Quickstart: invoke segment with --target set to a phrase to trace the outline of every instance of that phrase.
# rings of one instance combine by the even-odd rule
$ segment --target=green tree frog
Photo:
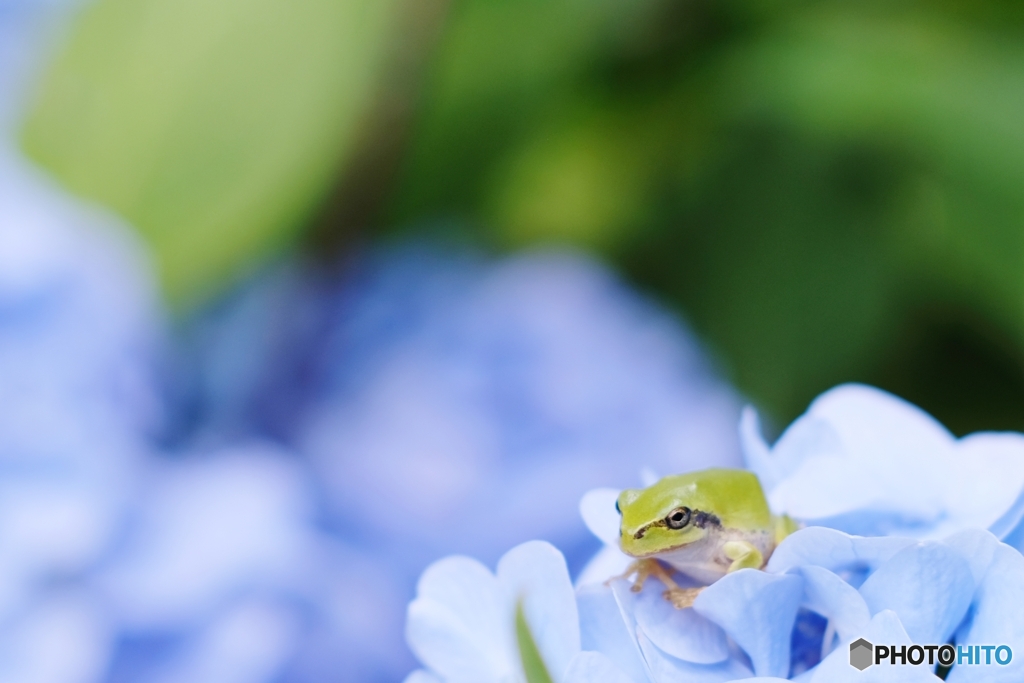
[[[691,473],[667,476],[648,488],[624,490],[618,497],[616,507],[621,516],[620,544],[623,551],[636,559],[623,577],[637,575],[631,590],[640,591],[647,577],[654,576],[667,586],[664,596],[678,609],[690,607],[702,588],[679,588],[669,572],[660,562],[706,586],[728,573],[744,568],[762,568],[779,542],[799,527],[786,515],[776,516],[771,513],[759,481],[754,474],[746,470],[715,468]]]

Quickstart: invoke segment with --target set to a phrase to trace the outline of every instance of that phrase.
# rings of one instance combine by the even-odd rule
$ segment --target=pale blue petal
[[[1021,500],[1024,489],[1024,435],[1017,433],[1000,433],[985,432],[968,435],[957,443],[956,457],[947,469],[948,489],[944,497],[951,516],[960,527],[991,529],[999,538],[1006,536],[1019,524],[1024,512],[1024,504]]]
[[[617,546],[619,541],[620,525],[620,516],[616,509],[616,502],[620,491],[616,489],[605,488],[590,490],[582,498],[580,502],[580,513],[589,530],[606,544]]]
[[[789,680],[776,677],[748,677],[750,678],[736,679],[728,683],[789,683]]]
[[[418,585],[418,597],[409,605],[406,632],[407,642],[420,661],[448,683],[500,681],[518,668],[511,655],[515,650],[513,612],[510,596],[495,576],[477,561],[463,557],[450,557],[440,560],[426,569]]]
[[[636,595],[631,590],[632,582],[626,579],[617,579],[609,583],[611,589],[625,621],[632,629],[636,623],[635,611]]]
[[[975,586],[980,585],[989,568],[997,549],[1001,545],[995,536],[988,531],[974,529],[957,533],[947,538],[943,542],[955,551],[968,562]]]
[[[630,591],[630,582],[623,580],[613,582],[612,589],[628,628],[633,629],[648,676],[658,683],[672,683],[677,680],[718,682],[749,675],[753,673],[734,656],[724,661],[714,664],[699,664],[685,661],[672,656],[659,648],[636,622],[635,613],[637,604],[636,595]]]
[[[565,673],[562,683],[636,683],[621,670],[608,658],[597,652],[581,652],[572,659]]]
[[[787,466],[787,475],[808,457],[818,457],[829,454],[840,455],[844,453],[844,445],[836,431],[828,421],[809,414],[797,420],[785,430],[773,448],[773,455]]]
[[[940,506],[933,505],[924,510],[908,510],[904,508],[887,507],[884,502],[877,502],[873,508],[856,508],[829,516],[813,518],[801,518],[801,521],[808,525],[835,529],[851,535],[871,537],[888,536],[899,536],[917,539],[941,537],[949,531],[961,527],[951,523],[944,509]],[[853,486],[871,487],[870,478],[856,483],[851,476],[846,483]],[[827,468],[827,464],[823,459],[817,464]]]
[[[862,632],[870,622],[871,614],[863,598],[857,590],[830,571],[821,567],[811,565],[792,569],[791,572],[799,574],[804,580],[801,606],[813,611],[827,618],[835,629],[840,640],[851,640],[856,638],[856,634]]]
[[[867,464],[853,456],[823,455],[808,458],[768,496],[771,509],[785,513],[813,525],[843,525],[843,531],[865,533],[905,533],[904,528],[917,531],[941,521],[948,508],[933,482],[922,480],[920,463],[894,457],[883,466],[879,463]]]
[[[782,481],[793,474],[807,458],[844,454],[843,445],[835,431],[827,422],[809,415],[805,415],[794,422],[781,436],[771,450],[769,466],[769,475],[774,481],[770,484],[763,484],[769,493]],[[759,425],[746,419],[741,425],[741,432],[759,430]],[[748,442],[756,455],[757,443],[752,436],[744,436],[742,442],[746,450]],[[744,418],[751,414],[745,413]]]
[[[778,462],[773,458],[768,445],[765,441],[762,434],[759,416],[753,407],[748,405],[742,411],[739,429],[740,441],[746,466],[757,475],[764,490],[770,492],[784,476],[785,472]]]
[[[577,593],[577,602],[580,616],[581,644],[583,650],[602,652],[636,683],[645,683],[648,679],[645,665],[633,632],[632,619],[628,628],[611,587],[603,585],[593,585],[579,589]]]
[[[752,569],[744,569],[727,575],[704,590],[695,601],[693,609],[721,626],[749,656],[757,676],[785,676],[789,673],[791,632],[803,592],[803,579],[794,575],[778,575]]]
[[[987,681],[998,683],[1024,680],[1024,612],[1021,608],[1024,603],[1024,557],[1013,548],[1000,544],[994,551],[988,570],[978,587],[973,608],[973,618],[957,636],[957,644],[1007,645],[1012,648],[1013,657],[1009,665],[967,666],[954,666],[947,680],[951,683],[968,683]]]
[[[731,658],[718,664],[704,665],[687,662],[670,656],[655,646],[642,629],[637,629],[637,639],[650,672],[650,677],[654,683],[678,683],[682,681],[689,683],[721,683],[738,678],[749,677],[752,672],[736,658]]]
[[[729,648],[725,632],[718,625],[691,609],[676,609],[663,596],[664,588],[659,582],[652,580],[647,582],[642,592],[633,594],[633,614],[638,624],[657,647],[672,657],[699,664],[712,664],[724,661],[729,655]]]
[[[445,681],[453,683],[469,683],[474,680],[483,683],[496,683],[512,673],[514,666],[508,654],[492,652],[495,643],[487,643],[476,633],[469,630],[459,617],[438,603],[425,600],[416,600],[409,604],[407,615],[406,638],[412,651],[422,663],[439,672]],[[510,641],[505,641],[506,648],[514,644]]]
[[[849,641],[844,641],[842,645],[835,650],[815,668],[810,679],[811,683],[940,683],[929,666],[874,665],[861,672],[849,664]],[[884,610],[873,617],[866,629],[858,635],[873,643],[880,643],[896,645],[912,645],[911,641],[895,613],[889,610]]]
[[[403,683],[443,683],[441,680],[429,672],[424,670],[417,670],[412,672],[404,679]]]
[[[796,433],[806,421],[824,422],[829,428],[807,429],[808,436],[795,439],[795,445],[816,449],[768,496],[773,508],[804,520],[821,520],[861,510],[881,510],[895,513],[913,520],[938,520],[947,507],[943,495],[949,487],[941,464],[950,464],[955,443],[952,436],[935,420],[915,406],[876,388],[851,384],[835,388],[818,397],[789,431]],[[820,436],[828,433],[834,434],[834,438]]]
[[[577,578],[576,586],[584,586],[594,584],[603,584],[611,578],[621,576],[635,559],[623,553],[617,545],[606,545],[589,561]]]
[[[974,591],[974,583],[969,564],[954,549],[940,542],[924,542],[901,550],[871,575],[859,589],[872,614],[888,609],[895,611],[911,639],[918,643],[941,644],[947,641],[965,615]]]
[[[821,527],[808,527],[789,536],[774,551],[767,566],[768,571],[781,573],[793,567],[810,564],[820,566],[833,571],[858,567],[875,568],[903,549],[915,543],[915,539],[894,537],[864,537],[852,536],[837,530]]]
[[[939,538],[964,528],[990,528],[1001,538],[1016,530],[1024,516],[1024,436],[1013,433],[978,433],[957,441],[944,427],[916,406],[877,389],[859,385],[843,385],[823,394],[795,421],[771,451],[767,479],[779,478],[778,485],[767,486],[771,507],[811,524],[831,527],[862,535],[907,535],[919,538]],[[746,448],[754,453],[754,462],[763,457],[755,446]]]
[[[953,439],[952,434],[936,420],[918,407],[896,396],[871,386],[851,383],[838,386],[818,396],[808,408],[806,415],[829,423],[843,443],[847,451],[860,458],[884,460],[892,453],[902,453],[907,456],[920,454],[926,458],[947,446]]]
[[[557,680],[580,649],[579,617],[573,588],[564,558],[553,545],[541,541],[530,541],[514,548],[503,556],[497,566],[497,577],[517,601],[521,601],[524,614],[542,657],[550,672]]]
[[[989,531],[996,535],[1000,540],[1019,550],[1024,549],[1024,489],[1003,516],[989,527]]]
[[[417,600],[429,600],[443,605],[460,618],[471,631],[482,634],[491,640],[500,640],[503,635],[511,632],[511,628],[496,630],[495,626],[511,611],[510,596],[497,579],[487,568],[475,559],[461,556],[450,556],[428,566],[417,583]]]

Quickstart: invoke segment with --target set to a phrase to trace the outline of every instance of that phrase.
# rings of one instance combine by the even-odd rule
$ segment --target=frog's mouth
[[[650,550],[641,552],[637,552],[633,550],[628,550],[623,547],[623,551],[628,555],[637,559],[654,558],[660,557],[667,553],[671,553],[693,545],[698,542],[704,540],[703,537],[699,539],[693,539],[673,545],[655,550]]]
[[[637,540],[642,539],[648,530],[653,527],[667,527],[667,523],[662,519],[646,524],[641,527],[633,534],[633,538]]]
[[[638,558],[656,557],[668,552],[672,552],[691,545],[704,538],[706,534],[698,532],[699,537],[694,538],[693,533],[697,530],[692,528],[688,529],[690,533],[682,534],[678,541],[669,545],[650,550],[643,550],[637,547],[638,543],[648,532],[651,528],[668,526],[666,524],[654,522],[647,524],[633,532],[626,531],[621,534],[620,546],[628,555]]]

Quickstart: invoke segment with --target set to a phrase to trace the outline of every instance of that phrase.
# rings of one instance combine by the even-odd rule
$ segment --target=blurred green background
[[[729,378],[782,425],[822,391],[845,380],[873,383],[919,403],[959,434],[980,429],[1024,429],[1024,8],[1017,2],[964,1],[756,2],[741,0],[333,0],[97,0],[79,13],[42,81],[22,131],[23,149],[76,193],[109,205],[137,227],[152,245],[169,300],[185,313],[284,250],[300,249],[328,262],[369,242],[421,235],[476,244],[497,253],[552,243],[587,249],[692,324]]]

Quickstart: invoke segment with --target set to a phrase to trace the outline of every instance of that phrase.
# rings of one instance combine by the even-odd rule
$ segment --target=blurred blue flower
[[[572,253],[529,253],[492,266],[471,257],[459,259],[413,250],[379,262],[355,284],[339,327],[331,333],[323,375],[330,382],[297,437],[298,448],[309,456],[326,484],[335,515],[354,532],[369,534],[417,568],[445,553],[467,552],[492,562],[511,544],[542,537],[570,551],[571,564],[592,553],[574,503],[590,487],[634,477],[641,465],[685,469],[735,461],[738,448],[733,425],[739,409],[734,394],[710,374],[694,342],[676,322],[635,297],[596,264]],[[396,502],[414,508],[423,524],[410,526],[393,508]]]
[[[735,425],[740,410],[733,393],[710,373],[696,345],[677,323],[634,296],[593,263],[569,252],[533,253],[493,264],[471,253],[444,254],[418,245],[372,253],[340,274],[292,263],[267,274],[199,318],[192,334],[191,442],[220,444],[255,434],[283,445],[308,466],[322,493],[321,526],[370,563],[387,564],[391,598],[371,612],[391,653],[378,667],[402,675],[412,664],[402,656],[403,607],[423,566],[449,553],[467,553],[493,563],[508,546],[541,537],[565,549],[571,566],[581,566],[597,547],[580,522],[574,501],[589,487],[635,477],[642,464],[682,469],[740,462]],[[351,656],[369,658],[371,649],[358,645]]]
[[[115,218],[71,200],[13,153],[0,155],[0,546],[6,558],[0,569],[0,680],[23,682],[260,683],[266,681],[397,680],[413,666],[402,639],[403,610],[422,565],[455,550],[496,557],[501,549],[532,536],[549,536],[582,560],[594,548],[571,503],[586,488],[632,476],[644,462],[679,468],[738,463],[737,400],[713,375],[686,331],[624,289],[597,266],[573,254],[538,254],[498,264],[416,248],[378,252],[335,275],[296,261],[252,281],[195,320],[185,354],[176,351],[155,292],[145,251]],[[580,657],[573,676],[603,671],[600,656]]]
[[[72,199],[19,156],[8,137],[49,35],[70,2],[0,2],[0,404],[0,680],[17,683],[180,682],[241,683],[400,679],[413,665],[402,638],[403,611],[421,566],[455,549],[493,557],[504,547],[532,536],[549,535],[583,559],[592,543],[574,515],[572,500],[588,487],[632,475],[641,463],[677,463],[680,468],[739,462],[739,444],[732,428],[739,406],[730,389],[713,376],[689,334],[578,255],[537,255],[495,266],[481,258],[417,248],[388,250],[357,259],[340,273],[296,260],[254,278],[193,321],[184,348],[170,336],[144,247],[116,217]],[[414,525],[401,520],[402,509],[415,510]],[[580,671],[596,667],[592,657],[579,660]],[[486,502],[488,516],[466,514]]]
[[[91,592],[102,597],[110,618],[117,624],[121,642],[113,661],[109,681],[185,681],[221,683],[279,680],[326,680],[342,671],[350,680],[378,680],[394,655],[386,622],[371,618],[375,611],[402,608],[389,569],[318,529],[315,487],[294,455],[270,444],[249,442],[209,452],[191,452],[173,460],[156,461],[140,489],[139,502],[120,548],[90,580]]]
[[[162,419],[154,362],[163,330],[144,252],[127,229],[110,216],[70,200],[18,157],[0,149],[0,378],[0,554],[0,679],[7,681],[95,681],[104,672],[115,634],[101,603],[78,581],[109,551],[130,508],[139,469],[148,449],[149,437]],[[54,652],[67,652],[67,658],[53,657]]]

